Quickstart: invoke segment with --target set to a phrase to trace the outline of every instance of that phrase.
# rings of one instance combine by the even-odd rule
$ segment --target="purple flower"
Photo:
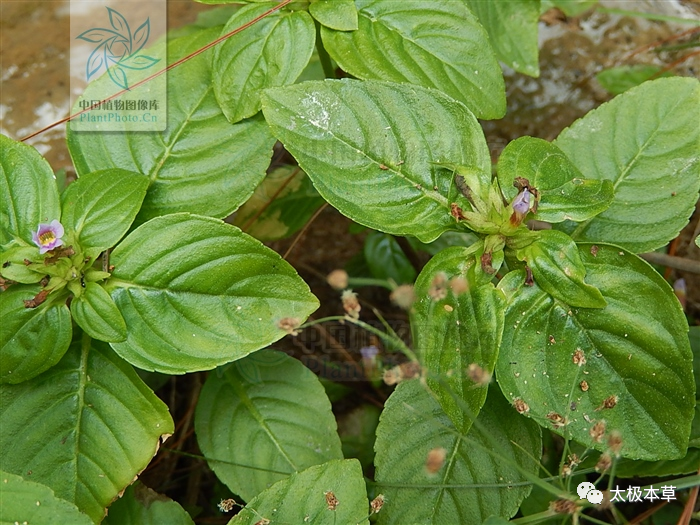
[[[61,238],[65,233],[62,225],[58,220],[54,220],[49,224],[40,223],[36,233],[32,233],[32,240],[40,249],[40,254],[43,254],[64,244]]]
[[[526,187],[522,192],[518,194],[516,198],[513,200],[512,205],[513,210],[519,214],[523,215],[527,214],[530,208],[531,194]]]
[[[371,345],[371,346],[361,348],[360,350],[361,356],[362,354],[363,359],[369,360],[373,360],[376,355],[377,355],[379,351],[377,347],[375,345]]]

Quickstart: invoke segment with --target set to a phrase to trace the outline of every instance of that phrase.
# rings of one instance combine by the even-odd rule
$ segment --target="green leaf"
[[[76,322],[87,334],[96,339],[109,342],[125,341],[127,332],[125,321],[111,297],[100,284],[92,282],[86,282],[82,294],[73,298],[70,308],[73,318]]]
[[[416,272],[412,265],[394,237],[390,235],[379,232],[373,232],[365,238],[364,255],[373,277],[380,279],[391,279],[400,284],[413,283],[416,277]]]
[[[506,112],[505,91],[503,76],[485,30],[463,2],[448,0],[428,0],[406,3],[381,0],[355,0],[359,16],[359,29],[353,32],[335,31],[325,27],[321,28],[322,40],[327,51],[343,70],[358,78],[410,83],[437,89],[465,104],[477,117],[487,119],[501,118]]]
[[[667,78],[647,82],[626,92],[587,114],[561,133],[555,143],[581,171],[587,179],[612,180],[615,191],[614,201],[605,212],[578,225],[571,235],[577,241],[607,242],[617,244],[637,253],[656,249],[666,244],[680,232],[694,209],[700,187],[700,128],[697,117],[700,112],[700,82],[691,78]]]
[[[263,112],[273,131],[309,175],[320,194],[331,204],[350,218],[366,226],[396,235],[413,235],[428,243],[447,230],[459,229],[450,214],[451,175],[433,163],[449,162],[472,167],[490,178],[490,154],[478,121],[465,106],[436,91],[415,86],[373,81],[327,80],[268,90],[263,94]],[[464,209],[470,205],[461,195],[455,199]]]
[[[176,502],[156,492],[137,481],[126,489],[123,495],[109,507],[109,513],[102,523],[108,525],[194,525],[194,522],[188,513]]]
[[[19,246],[15,245],[0,254],[0,273],[3,278],[20,283],[31,284],[38,283],[48,274],[39,272],[29,268],[25,261],[30,261],[34,263],[43,263],[46,256],[40,254],[36,245],[31,247],[22,245]],[[43,266],[37,267],[43,269]]]
[[[339,31],[353,31],[358,29],[358,15],[354,0],[318,0],[309,5],[309,12],[314,19],[324,26]]]
[[[108,169],[84,175],[70,185],[61,196],[62,206],[61,220],[65,229],[75,231],[82,249],[93,248],[106,249],[115,245],[126,233],[134,220],[141,206],[148,187],[148,179],[140,174],[120,169]]]
[[[378,406],[367,404],[363,404],[338,417],[338,433],[341,439],[343,455],[347,458],[357,458],[364,469],[372,469],[374,460],[374,445],[377,427],[381,411]]]
[[[430,260],[416,280],[415,292],[418,299],[414,305],[411,323],[417,354],[428,373],[427,382],[445,412],[459,431],[466,433],[486,400],[488,385],[495,366],[503,330],[505,300],[503,296],[491,283],[478,282],[473,268],[476,264],[475,248],[452,247],[444,250]],[[477,365],[471,372],[470,378],[469,365]],[[471,413],[465,414],[465,406]]]
[[[693,353],[693,367],[696,386],[696,392],[700,392],[700,326],[690,326],[688,334],[690,346]]]
[[[208,369],[239,359],[276,341],[286,334],[278,325],[283,318],[296,318],[302,323],[318,306],[318,302],[292,267],[277,254],[237,228],[214,219],[186,214],[177,214],[153,219],[135,230],[113,250],[110,261],[115,267],[107,287],[128,326],[127,341],[111,344],[117,353],[137,367],[172,374]]]
[[[296,166],[282,166],[269,173],[256,189],[250,199],[237,211],[233,223],[250,235],[262,241],[276,240],[287,237],[299,230],[305,225],[317,209],[325,202],[314,188],[311,181],[301,169]]]
[[[0,343],[0,383],[19,383],[34,377],[58,363],[70,345],[72,334],[71,317],[66,303],[54,302],[51,298],[36,308],[25,308],[24,301],[33,299],[42,289],[35,285],[14,285],[0,294]]]
[[[168,127],[161,133],[126,132],[117,133],[75,132],[68,126],[68,146],[78,174],[82,176],[93,171],[116,168],[142,173],[151,182],[136,223],[140,224],[151,218],[165,214],[184,211],[221,218],[230,214],[246,201],[265,174],[271,156],[274,140],[261,115],[233,125],[228,122],[217,102],[213,92],[209,51],[168,72]],[[220,29],[215,27],[209,30],[202,30],[167,43],[170,64],[215,39]]]
[[[596,78],[602,87],[613,95],[618,95],[649,80],[653,77],[669,77],[674,75],[668,71],[662,72],[662,68],[658,66],[643,64],[636,64],[614,67],[602,70],[596,74]]]
[[[686,333],[687,323],[679,303],[667,282],[649,265],[638,257],[615,246],[583,244],[579,246],[588,283],[598,288],[607,302],[604,309],[572,308],[553,298],[537,285],[524,287],[525,275],[522,271],[509,273],[499,285],[508,299],[503,339],[496,371],[501,390],[509,400],[520,399],[529,406],[528,414],[541,424],[601,451],[607,448],[606,439],[601,443],[592,442],[589,432],[594,423],[605,420],[607,432],[619,430],[623,443],[621,454],[625,457],[649,460],[674,459],[685,455],[695,402],[695,387],[692,371],[692,357]]]
[[[305,68],[314,50],[315,38],[315,29],[313,20],[307,12],[300,10],[291,12],[276,11],[253,25],[229,38],[215,48],[213,63],[213,84],[216,97],[226,117],[233,123],[255,115],[260,109],[260,92],[266,88],[292,84]],[[277,1],[244,6],[232,16],[222,31],[222,36],[249,22],[275,6]]]
[[[0,472],[0,524],[5,525],[24,524],[51,524],[92,525],[93,521],[80,511],[75,505],[56,497],[50,488],[35,482],[25,480],[20,476],[5,472]]]
[[[213,471],[234,493],[249,501],[276,482],[291,474],[333,459],[343,459],[341,445],[330,403],[317,377],[299,361],[280,352],[263,349],[209,375],[198,401],[195,422],[198,444]]]
[[[354,459],[349,460],[334,460],[307,469],[278,482],[255,498],[238,514],[228,524],[233,525],[254,525],[264,519],[274,522],[295,524],[334,525],[346,524],[369,525],[366,489],[359,462]],[[336,498],[338,503],[335,510],[329,510],[327,502],[330,492]]]
[[[498,179],[504,196],[509,200],[514,199],[519,191],[512,185],[516,177],[526,178],[541,194],[536,219],[555,223],[567,220],[580,221],[589,219],[600,213],[609,207],[614,197],[613,184],[607,180],[585,179],[583,175],[559,148],[553,144],[544,140],[531,137],[522,137],[507,144],[498,161]]]
[[[607,303],[597,288],[584,282],[586,271],[580,256],[578,248],[567,234],[554,230],[545,230],[540,232],[536,241],[529,245],[517,251],[518,259],[527,263],[532,271],[535,282],[547,293],[553,297],[571,306],[589,308],[604,308]]]
[[[467,435],[458,431],[420,381],[409,381],[400,384],[386,403],[377,431],[376,454],[376,468],[377,490],[385,495],[387,501],[379,514],[378,525],[481,523],[489,516],[511,517],[518,509],[520,503],[531,490],[520,468],[534,475],[538,470],[537,458],[541,456],[540,428],[518,415],[496,390],[492,391],[472,428]],[[433,464],[434,474],[427,471],[426,460],[431,451],[438,457],[444,452],[444,464]]]
[[[105,509],[149,462],[157,450],[163,435],[173,433],[173,423],[166,406],[142,382],[131,367],[106,347],[94,342],[90,345],[89,339],[74,343],[58,365],[39,376],[20,385],[0,385],[0,469],[43,483],[55,491],[56,496],[71,502],[97,522],[104,517]]]
[[[515,71],[535,77],[539,76],[538,53],[538,25],[540,10],[539,0],[512,0],[504,2],[488,0],[468,0],[467,4],[477,17],[488,33],[492,45],[499,59]]]
[[[59,218],[60,212],[59,198],[52,170],[48,163],[33,147],[14,141],[0,134],[0,248],[16,238],[34,246],[31,233],[36,232],[40,223],[48,223]]]

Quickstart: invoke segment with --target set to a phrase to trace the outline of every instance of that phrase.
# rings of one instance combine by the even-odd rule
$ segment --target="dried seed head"
[[[526,413],[530,411],[529,405],[520,398],[515,398],[512,402],[513,407],[521,414]]]
[[[584,380],[583,379],[580,383],[580,387],[583,392],[584,392],[588,391],[589,387],[588,382]]]
[[[550,503],[550,507],[555,513],[560,514],[567,514],[574,515],[578,509],[578,505],[574,502],[570,500],[566,499],[560,499]]]
[[[579,465],[581,461],[577,454],[571,454],[567,457],[569,464],[570,464],[572,468],[574,468]]]
[[[564,463],[562,467],[561,473],[562,477],[567,477],[571,475],[572,474],[572,470],[571,466],[567,463]]]
[[[480,386],[485,386],[489,384],[491,380],[491,374],[484,370],[482,367],[475,363],[472,363],[468,366],[467,373],[470,379],[475,383]]]
[[[589,431],[589,435],[590,435],[594,442],[601,443],[603,439],[604,435],[606,431],[606,423],[603,419],[594,424]]]
[[[447,279],[445,273],[439,272],[441,273],[436,274],[432,281],[431,285],[428,291],[428,295],[435,301],[438,301],[446,298],[447,294]]]
[[[361,307],[357,298],[357,294],[348,289],[343,291],[341,298],[344,310],[345,310],[348,316],[354,319],[359,319],[359,312],[361,311]]]
[[[328,510],[335,511],[339,503],[339,502],[335,495],[332,491],[328,491],[324,493]]]
[[[574,364],[578,365],[579,367],[585,364],[586,360],[585,355],[581,348],[577,348],[573,355],[572,359]]]
[[[620,432],[614,429],[610,434],[608,438],[608,446],[611,452],[619,457],[621,449],[623,445],[622,436]]]
[[[545,416],[553,423],[554,428],[560,428],[568,424],[567,419],[560,414],[552,411]]]
[[[454,295],[459,295],[465,293],[469,291],[469,283],[464,277],[460,276],[456,276],[449,280],[449,285]]]
[[[416,299],[413,285],[404,284],[399,286],[389,295],[392,302],[402,309],[407,311],[410,310]]]
[[[618,396],[614,395],[612,395],[604,399],[602,403],[596,410],[597,411],[614,408],[617,405],[618,401]]]
[[[298,329],[301,323],[300,319],[292,317],[288,317],[279,320],[278,324],[278,328],[282,329],[288,334],[294,336],[298,335],[299,333]]]
[[[219,510],[222,512],[230,512],[236,505],[236,503],[234,499],[230,498],[228,499],[223,499],[218,505]]]
[[[439,447],[430,450],[426,458],[425,468],[429,474],[434,474],[438,472],[444,465],[447,453],[446,449]]]
[[[407,362],[384,371],[383,379],[386,384],[391,386],[399,383],[402,381],[412,379],[420,375],[421,371],[421,368],[419,363],[411,361],[412,362]]]
[[[383,494],[379,494],[378,496],[373,499],[370,503],[371,511],[372,514],[377,514],[382,508],[384,504],[385,500],[385,498]]]
[[[333,288],[337,290],[342,290],[348,287],[348,275],[346,271],[341,269],[337,269],[329,273],[327,277],[327,283]]]
[[[598,472],[603,472],[607,471],[611,468],[612,464],[612,459],[610,455],[605,453],[600,456],[599,460],[595,466],[595,470]]]

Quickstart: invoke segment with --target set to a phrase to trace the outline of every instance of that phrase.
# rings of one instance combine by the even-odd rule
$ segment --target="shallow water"
[[[625,56],[639,47],[671,36],[689,27],[685,26],[599,13],[585,15],[578,23],[540,24],[541,75],[537,80],[505,69],[509,107],[507,116],[499,121],[483,122],[494,156],[498,154],[508,141],[524,134],[552,139],[566,126],[609,97],[597,84],[593,77],[600,69],[621,63]],[[68,0],[42,1],[14,1],[0,0],[0,77],[2,81],[0,92],[0,132],[17,140],[67,115],[69,108],[69,59],[70,29],[69,4]],[[666,0],[626,1],[616,0],[602,2],[604,6],[689,18],[700,18],[700,0]],[[70,159],[64,142],[65,126],[59,126],[28,141],[46,157],[54,168],[72,170]],[[173,28],[194,21],[198,12],[210,8],[189,0],[169,0],[168,5],[168,27]],[[635,57],[637,62],[667,63],[676,58],[651,52]],[[675,70],[680,74],[693,75],[700,70],[700,57],[695,57]]]

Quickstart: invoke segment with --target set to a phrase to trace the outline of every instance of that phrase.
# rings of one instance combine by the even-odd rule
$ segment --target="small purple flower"
[[[531,194],[525,187],[522,192],[518,194],[516,198],[513,200],[512,205],[513,210],[519,214],[523,215],[527,214],[530,208]]]
[[[61,238],[65,233],[62,225],[58,220],[54,220],[49,224],[40,223],[36,233],[32,233],[32,240],[40,249],[40,254],[44,254],[53,249],[63,245],[63,242]]]
[[[379,350],[375,345],[371,345],[371,346],[364,347],[360,349],[360,352],[364,360],[373,360],[377,354],[378,354]]]

